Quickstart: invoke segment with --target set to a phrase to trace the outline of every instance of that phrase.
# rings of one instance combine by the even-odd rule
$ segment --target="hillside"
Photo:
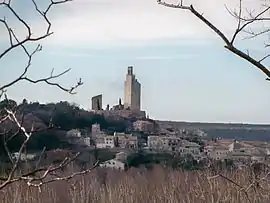
[[[37,102],[29,102],[25,100],[19,105],[15,101],[10,100],[0,102],[0,113],[3,114],[3,110],[5,107],[16,110],[16,114],[19,121],[23,122],[23,126],[29,131],[32,127],[33,122],[34,124],[34,128],[37,132],[33,133],[33,137],[29,143],[28,150],[41,150],[45,145],[48,149],[63,148],[67,148],[71,147],[66,138],[66,132],[72,129],[82,129],[88,133],[91,129],[92,124],[99,123],[102,130],[109,133],[118,132],[129,132],[132,128],[132,123],[136,121],[135,117],[123,117],[119,115],[109,115],[97,114],[84,110],[73,104],[63,101],[57,103],[41,104]],[[189,130],[198,129],[202,130],[208,134],[207,138],[209,139],[218,137],[234,139],[251,140],[270,141],[270,125],[231,124],[217,123],[196,123],[184,122],[162,121],[153,121],[159,125],[159,128],[166,128],[185,129]],[[7,121],[0,124],[0,133],[8,132],[11,134],[17,132],[18,127],[13,123]],[[13,151],[18,150],[18,148],[23,140],[23,136],[18,136],[8,144]],[[3,150],[3,142],[1,138],[0,146]]]
[[[109,132],[124,132],[133,124],[126,118],[118,116],[110,116],[98,115],[80,108],[73,104],[66,102],[62,102],[45,104],[41,104],[37,102],[32,103],[25,100],[20,104],[18,104],[12,100],[5,100],[0,103],[0,115],[5,115],[4,107],[16,111],[16,116],[19,122],[25,127],[27,131],[30,131],[33,126],[34,132],[30,141],[27,149],[32,150],[41,150],[45,145],[47,149],[50,149],[72,147],[67,143],[66,132],[72,129],[82,129],[89,132],[93,123],[99,123],[102,130]],[[18,126],[9,120],[5,120],[7,121],[0,123],[0,136],[4,134],[12,135],[18,131]],[[20,131],[18,135],[8,143],[12,151],[16,151],[23,141],[24,137]],[[0,155],[1,153],[1,149],[4,149],[3,144],[3,138],[0,141]]]

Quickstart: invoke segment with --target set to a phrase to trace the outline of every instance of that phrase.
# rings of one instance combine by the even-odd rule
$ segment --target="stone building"
[[[115,160],[117,159],[110,159],[112,160],[108,160],[104,162],[99,165],[102,168],[109,168],[122,171],[126,169],[126,164],[121,161]]]
[[[96,139],[96,147],[99,148],[114,148],[115,146],[115,140],[114,136],[98,136]]]
[[[127,148],[134,149],[138,148],[138,139],[136,136],[132,136],[132,134],[118,133],[114,133],[114,135],[98,136],[95,139],[97,149],[98,148]]]
[[[183,155],[191,154],[192,155],[199,155],[200,153],[200,145],[194,142],[192,142],[185,140],[183,140],[182,138],[181,143],[179,148],[176,148],[176,151]]]
[[[181,139],[181,138],[173,136],[148,136],[148,142],[147,140],[148,147],[149,149],[161,151],[168,151],[178,153],[182,155],[193,154],[191,155],[199,154],[200,152],[200,145],[196,144],[196,143]]]
[[[128,74],[127,72],[124,88],[124,105],[125,109],[129,109],[133,111],[140,111],[141,107],[141,85],[138,81],[133,73],[133,68],[134,67],[130,66],[128,68]]]
[[[207,156],[212,159],[218,160],[222,160],[230,158],[229,157],[229,151],[227,146],[219,143],[217,141],[216,143],[212,143],[207,145],[204,147],[204,151]]]
[[[204,151],[207,156],[212,159],[219,160],[230,159],[237,162],[247,161],[258,162],[264,162],[266,159],[267,153],[268,152],[259,146],[254,146],[253,143],[248,143],[244,141],[231,140],[227,139],[223,139],[221,140],[215,140],[208,142],[206,146],[204,147]]]
[[[91,132],[92,136],[96,136],[101,134],[101,131],[100,124],[94,123],[96,124],[93,124],[91,128]]]
[[[120,148],[130,148],[134,149],[138,148],[138,140],[137,136],[132,136],[132,134],[118,133],[116,133],[114,134],[116,146]]]
[[[96,111],[101,110],[102,110],[102,94],[92,97],[91,102],[92,100],[92,110]]]
[[[118,170],[122,170],[122,171],[126,169],[127,169],[127,163],[126,165],[127,159],[127,154],[124,153],[124,152],[121,152],[117,153],[114,159],[108,160],[100,164],[100,167],[109,168]]]
[[[68,138],[75,137],[79,138],[83,135],[81,135],[81,131],[78,129],[71,129],[73,130],[69,130],[66,134],[67,139]]]

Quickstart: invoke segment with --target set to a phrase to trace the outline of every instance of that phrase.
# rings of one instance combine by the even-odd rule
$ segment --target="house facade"
[[[137,136],[132,136],[132,134],[116,133],[114,134],[116,146],[120,148],[130,148],[134,149],[138,148],[138,140]]]
[[[116,147],[115,142],[114,136],[102,136],[96,139],[96,147],[99,148],[112,148]]]
[[[147,140],[148,148],[150,149],[160,151],[168,151],[178,153],[182,155],[193,154],[199,154],[200,152],[200,145],[196,144],[196,143],[185,140],[178,137],[172,136],[148,136],[148,142]]]

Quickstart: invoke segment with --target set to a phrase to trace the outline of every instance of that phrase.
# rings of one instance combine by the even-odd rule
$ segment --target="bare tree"
[[[34,5],[37,12],[45,21],[47,23],[47,27],[44,33],[40,35],[34,37],[32,29],[30,25],[21,17],[19,15],[16,11],[12,6],[12,0],[7,0],[0,3],[0,7],[4,7],[9,12],[18,20],[27,32],[27,36],[22,39],[19,38],[13,28],[9,24],[8,20],[6,18],[0,19],[0,23],[5,27],[8,34],[9,46],[0,53],[0,60],[6,56],[12,51],[16,49],[20,49],[24,52],[28,59],[28,62],[24,70],[18,77],[6,84],[0,86],[1,97],[5,91],[10,87],[21,81],[27,81],[31,83],[39,83],[43,82],[49,85],[56,86],[62,90],[74,94],[74,90],[79,86],[83,84],[80,78],[77,84],[70,88],[66,88],[57,83],[52,82],[52,80],[60,77],[70,71],[70,69],[65,70],[65,71],[58,74],[54,74],[54,70],[53,68],[49,76],[37,79],[33,79],[26,76],[28,72],[33,58],[36,53],[42,51],[42,47],[39,43],[34,50],[30,50],[27,45],[32,44],[34,45],[43,39],[48,37],[54,33],[51,30],[51,23],[48,17],[48,15],[53,6],[65,3],[72,0],[68,0],[56,1],[51,0],[45,11],[40,10],[35,0],[32,0],[33,5]]]
[[[32,27],[15,9],[12,0],[0,0],[0,8],[4,9],[7,13],[16,19],[24,29],[22,32],[26,31],[27,35],[23,38],[17,33],[15,28],[11,26],[11,23],[7,17],[0,18],[0,25],[5,29],[7,34],[8,46],[0,52],[0,64],[4,57],[6,57],[11,51],[18,50],[23,52],[27,58],[27,63],[22,72],[11,81],[5,84],[0,84],[0,100],[8,100],[7,92],[10,87],[15,85],[21,81],[25,81],[31,83],[45,83],[51,86],[54,86],[70,94],[75,94],[76,89],[83,84],[80,78],[74,86],[66,87],[54,81],[58,78],[63,76],[71,70],[69,69],[55,75],[53,68],[48,76],[35,79],[28,77],[27,75],[31,66],[32,60],[35,55],[43,49],[39,42],[53,34],[51,30],[51,22],[48,16],[53,7],[59,5],[70,2],[72,0],[49,0],[45,10],[41,10],[35,0],[30,0],[37,16],[42,17],[47,26],[43,34],[38,35],[34,35]],[[29,186],[41,187],[44,184],[59,180],[68,180],[74,177],[88,172],[97,166],[97,162],[92,168],[65,176],[52,177],[55,172],[65,167],[75,159],[80,154],[77,154],[71,157],[66,157],[59,165],[51,165],[47,167],[43,167],[39,166],[40,159],[37,163],[35,169],[17,175],[16,171],[18,170],[19,164],[24,150],[32,135],[36,131],[34,123],[31,129],[26,129],[23,125],[23,118],[19,119],[15,109],[5,108],[3,112],[0,115],[0,124],[8,120],[12,122],[17,126],[18,130],[17,132],[5,139],[4,146],[12,166],[7,176],[0,177],[0,190],[1,190],[10,184],[19,181],[26,181]],[[18,134],[22,134],[24,137],[24,141],[19,150],[19,154],[16,160],[14,160],[8,147],[7,142],[15,138]],[[41,153],[40,160],[42,156],[45,150]],[[35,46],[33,50],[29,48]],[[5,133],[1,136],[6,136]]]
[[[244,6],[246,2],[245,0],[239,0],[239,8],[235,10],[231,10],[226,7],[228,14],[234,17],[237,21],[235,31],[230,37],[220,30],[217,25],[215,25],[195,8],[192,4],[189,5],[185,4],[185,0],[180,0],[180,4],[172,4],[165,2],[167,1],[158,0],[158,4],[162,5],[166,7],[174,8],[183,10],[188,11],[200,20],[220,37],[225,43],[224,47],[231,52],[236,55],[247,61],[264,73],[267,77],[266,80],[270,81],[270,70],[265,61],[270,55],[269,53],[259,58],[254,57],[249,51],[244,51],[237,47],[236,48],[235,41],[240,38],[248,40],[253,39],[257,37],[266,37],[264,44],[264,48],[268,48],[270,45],[268,42],[270,38],[269,37],[270,30],[269,26],[270,18],[270,4],[269,0],[262,0],[254,1],[254,4],[260,5],[260,8],[257,10],[253,8],[249,8]],[[258,29],[258,25],[262,27],[261,29]]]

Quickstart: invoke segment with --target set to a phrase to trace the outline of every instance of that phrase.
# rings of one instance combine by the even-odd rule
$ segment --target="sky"
[[[125,77],[128,66],[134,66],[134,72],[142,86],[142,109],[147,111],[150,117],[159,120],[168,120],[206,122],[270,123],[270,116],[268,109],[270,98],[270,85],[263,74],[250,64],[224,49],[224,43],[202,23],[188,12],[164,7],[157,4],[155,0],[76,0],[56,7],[49,14],[52,24],[53,35],[42,41],[43,50],[34,56],[28,76],[36,79],[49,75],[53,67],[56,73],[71,68],[70,72],[56,81],[67,87],[76,83],[80,77],[84,83],[77,91],[77,95],[70,95],[56,88],[43,84],[34,85],[22,82],[8,89],[8,97],[20,102],[25,98],[30,101],[38,101],[42,103],[64,101],[75,102],[85,109],[89,109],[92,96],[103,93],[103,106],[117,104],[119,97],[123,99]],[[226,35],[231,36],[236,27],[237,23],[226,11],[225,4],[230,8],[236,8],[238,2],[234,0],[208,0],[207,4],[202,0],[195,0],[193,5],[222,30]],[[0,77],[0,86],[14,79],[25,67],[27,59],[20,48],[11,52],[0,61],[1,72]],[[36,15],[31,0],[13,0],[13,5],[16,10],[32,27],[36,35],[44,32],[45,25],[40,17]],[[249,52],[257,57],[263,56],[267,50],[263,48],[263,39],[249,40],[243,40],[239,38],[236,42],[238,47]],[[20,39],[26,35],[25,30],[5,9],[0,7],[0,18],[4,15]],[[0,25],[0,54],[8,45],[8,36],[3,26]],[[249,8],[260,8],[258,1],[246,0],[245,5]],[[43,9],[46,5],[44,0],[43,5],[38,5]],[[264,64],[269,65],[267,59]],[[167,0],[173,3],[177,1]]]

